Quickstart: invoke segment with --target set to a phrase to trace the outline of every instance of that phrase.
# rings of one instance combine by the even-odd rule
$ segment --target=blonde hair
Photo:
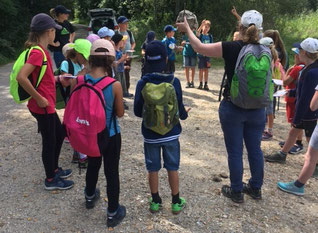
[[[284,44],[280,36],[280,34],[278,30],[274,30],[270,29],[272,30],[266,30],[264,33],[264,37],[269,37],[273,39],[274,43],[276,49],[280,49],[282,57],[281,61],[281,65],[282,63],[283,67],[285,67],[287,62],[286,51]]]
[[[58,16],[55,10],[55,8],[51,8],[50,10],[50,14],[53,19],[57,19]]]
[[[243,42],[250,44],[257,44],[260,38],[259,35],[259,31],[254,24],[248,27],[245,27],[241,24],[240,23],[239,30],[240,31],[242,36]]]
[[[204,25],[212,26],[211,25],[211,21],[209,20],[205,20]]]
[[[270,45],[269,47],[271,51],[272,57],[272,61],[273,59],[274,63],[276,62],[278,58],[278,54],[277,50],[276,50],[274,45]]]

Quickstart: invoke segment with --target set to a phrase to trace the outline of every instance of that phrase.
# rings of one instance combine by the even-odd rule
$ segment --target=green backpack
[[[35,89],[37,89],[46,71],[47,67],[47,58],[45,53],[41,47],[37,46],[34,46],[30,48],[23,51],[19,56],[14,65],[10,75],[10,93],[17,104],[18,103],[22,103],[27,101],[32,97],[21,87],[16,79],[18,74],[22,68],[29,57],[30,54],[33,49],[37,49],[41,51],[43,53],[43,57],[44,57],[37,81],[36,86],[35,84]],[[32,77],[31,75],[28,77],[32,84]]]
[[[171,83],[163,82],[159,84],[156,84],[148,82],[142,90],[141,92],[144,99],[143,114],[143,123],[145,127],[161,135],[164,135],[171,131],[174,126],[179,123],[179,114],[178,103],[174,86],[173,87],[174,77]]]

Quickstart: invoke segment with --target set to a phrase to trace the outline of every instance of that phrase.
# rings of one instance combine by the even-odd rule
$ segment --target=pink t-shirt
[[[46,107],[46,113],[44,109],[45,108],[40,108],[37,104],[35,99],[31,98],[28,102],[28,107],[31,112],[39,114],[45,114],[45,113],[51,114],[55,112],[56,93],[55,86],[55,80],[52,67],[52,62],[49,54],[47,50],[40,46],[44,51],[46,55],[47,59],[47,68],[45,73],[40,84],[37,89],[38,93],[47,99],[50,105]],[[26,63],[36,66],[35,70],[32,73],[32,83],[34,87],[39,75],[40,70],[43,60],[43,53],[37,49],[33,49],[30,54],[28,59]]]

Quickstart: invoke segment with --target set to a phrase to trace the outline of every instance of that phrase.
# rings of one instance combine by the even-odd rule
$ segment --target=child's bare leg
[[[268,131],[271,135],[273,133],[272,130],[273,132],[274,119],[274,115],[273,114],[269,114],[267,115],[268,123]]]
[[[152,193],[157,193],[158,191],[158,172],[149,172],[148,175],[149,184],[151,192]]]
[[[185,67],[185,72],[187,83],[190,83],[189,76],[189,68],[187,67]]]
[[[195,67],[191,67],[191,80],[192,84],[194,81],[195,71]]]
[[[202,83],[203,77],[203,69],[199,69],[199,82]]]
[[[178,171],[168,171],[168,175],[169,183],[171,190],[172,195],[175,195],[179,193],[179,182]]]
[[[208,69],[204,69],[203,72],[204,70],[204,82],[207,83],[208,81]]]

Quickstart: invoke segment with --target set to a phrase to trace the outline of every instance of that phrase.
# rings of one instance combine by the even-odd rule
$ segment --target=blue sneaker
[[[111,215],[107,210],[107,227],[112,227],[112,228],[118,225],[123,220],[126,215],[126,210],[125,206],[122,206],[120,204],[115,214],[113,215]]]
[[[295,155],[301,153],[303,150],[303,146],[304,145],[296,144],[290,149],[289,153]]]
[[[280,190],[293,194],[300,196],[304,195],[304,186],[300,188],[299,188],[294,185],[294,181],[286,183],[280,182],[278,182],[277,185]]]
[[[65,179],[71,176],[72,174],[72,170],[70,169],[63,170],[61,167],[59,167],[57,172],[56,175],[63,179]]]
[[[56,175],[50,183],[46,178],[45,181],[45,189],[48,190],[66,190],[72,188],[74,186],[74,182],[69,180],[65,180]]]

